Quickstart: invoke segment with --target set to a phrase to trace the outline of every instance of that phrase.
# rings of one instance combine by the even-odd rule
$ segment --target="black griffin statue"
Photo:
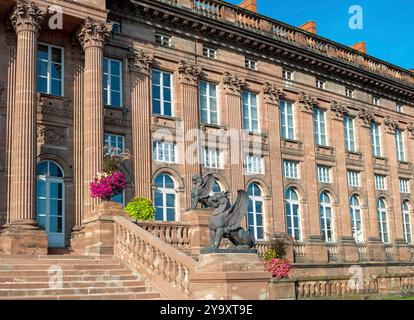
[[[187,210],[187,211],[196,209],[198,204],[200,203],[206,207],[208,206],[208,200],[211,194],[215,180],[215,176],[209,174],[204,177],[201,175],[197,175],[192,177],[193,187],[191,193],[191,206]]]
[[[241,224],[246,215],[249,197],[246,191],[239,190],[235,204],[231,205],[229,197],[229,192],[216,193],[208,198],[207,202],[210,207],[214,208],[214,212],[209,224],[211,241],[211,246],[217,249],[219,249],[222,238],[228,238],[234,246],[238,247],[253,248],[255,245],[255,241],[254,236],[250,234],[250,232],[242,228]]]

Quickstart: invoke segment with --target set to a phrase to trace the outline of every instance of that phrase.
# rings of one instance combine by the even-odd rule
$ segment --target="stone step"
[[[161,298],[159,293],[145,292],[140,293],[127,293],[129,294],[122,293],[114,294],[116,293],[110,294],[100,294],[78,295],[70,295],[48,296],[30,296],[26,297],[16,296],[1,297],[0,299],[5,300],[158,300]]]
[[[56,259],[63,260],[67,259],[72,260],[76,259],[77,260],[109,260],[113,261],[115,260],[113,256],[112,255],[94,256],[90,256],[74,255],[70,254],[64,255],[10,255],[1,255],[0,253],[0,261],[7,260],[19,259],[22,260],[27,260],[34,261],[32,260],[51,259]]]
[[[64,270],[64,276],[84,276],[105,275],[130,275],[131,271],[124,269],[105,270],[103,269],[93,269],[89,270]],[[38,270],[35,269],[31,270],[0,270],[0,277],[5,276],[11,276],[15,277],[26,276],[48,276],[48,270]]]
[[[99,282],[104,281],[119,281],[136,280],[137,278],[136,276],[129,273],[124,275],[78,275],[66,276],[66,272],[63,277],[63,282],[68,282],[95,281]],[[13,282],[18,283],[24,282],[28,283],[37,282],[47,282],[50,280],[50,276],[23,275],[18,276],[0,276],[0,284],[5,283],[9,283]]]
[[[124,267],[119,264],[80,264],[73,263],[69,264],[65,264],[59,265],[63,271],[76,270],[111,270],[124,269]],[[55,265],[51,264],[14,264],[0,263],[0,271],[2,270],[6,271],[9,270],[13,270],[17,271],[22,270],[48,270]]]
[[[0,299],[3,297],[11,297],[9,296],[17,297],[21,296],[25,297],[40,296],[55,296],[76,295],[105,294],[132,293],[143,292],[147,291],[145,286],[131,286],[129,287],[112,287],[90,288],[72,288],[52,289],[48,288],[38,289],[0,289]]]
[[[48,258],[50,259],[37,259],[33,260],[25,259],[14,259],[0,260],[0,267],[3,265],[39,265],[43,264],[56,265],[67,265],[71,264],[82,265],[92,264],[101,265],[105,264],[106,265],[112,264],[115,265],[120,265],[119,261],[113,260],[103,260],[95,259],[97,260],[77,259],[54,259]]]
[[[69,282],[65,281],[61,283],[63,289],[68,288],[111,288],[130,287],[134,287],[145,286],[145,282],[140,280],[113,280],[106,281],[71,281]],[[43,282],[37,281],[35,282],[16,282],[0,283],[0,290],[3,289],[49,289],[50,285],[48,281]]]

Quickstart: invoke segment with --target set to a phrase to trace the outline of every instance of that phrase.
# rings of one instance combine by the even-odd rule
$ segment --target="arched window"
[[[380,238],[383,243],[388,243],[389,241],[388,231],[387,216],[386,204],[384,200],[385,199],[379,199],[377,203],[377,214],[379,230],[379,234]]]
[[[332,208],[331,201],[329,196],[327,192],[322,192],[320,196],[320,218],[322,237],[324,241],[329,242],[333,242],[334,240],[334,232],[333,225]]]
[[[361,215],[361,211],[360,202],[356,195],[352,195],[354,196],[351,196],[349,204],[350,208],[350,213],[352,232],[354,238],[357,243],[361,243],[364,241],[363,234],[362,222]]]
[[[299,197],[296,191],[292,188],[288,188],[285,193],[285,208],[286,218],[287,230],[289,234],[297,240],[301,240],[300,214],[299,209],[300,211],[300,206]]]
[[[404,235],[405,241],[409,244],[413,243],[412,242],[411,224],[410,213],[410,207],[408,201],[404,201],[402,204],[403,223],[404,231]]]
[[[155,180],[155,194],[154,199],[156,212],[155,213],[155,219],[159,221],[176,221],[176,197],[175,184],[173,179],[169,175],[161,173],[157,176]]]
[[[260,188],[256,183],[251,183],[248,188],[249,199],[248,210],[248,224],[250,232],[254,235],[257,240],[261,240],[264,239],[263,214],[264,216],[263,209],[263,201],[262,192]]]

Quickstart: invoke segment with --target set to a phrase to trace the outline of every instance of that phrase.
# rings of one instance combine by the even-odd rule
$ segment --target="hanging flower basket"
[[[265,270],[268,271],[272,273],[272,277],[276,279],[285,279],[289,278],[289,274],[291,270],[292,266],[291,265],[287,259],[282,259],[274,258],[265,263]]]
[[[115,196],[123,192],[126,188],[126,180],[125,176],[122,172],[114,171],[110,173],[103,172],[99,172],[95,178],[90,182],[91,197],[101,199],[105,201],[109,201]]]

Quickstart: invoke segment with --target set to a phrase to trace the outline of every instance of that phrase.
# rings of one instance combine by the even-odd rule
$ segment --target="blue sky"
[[[262,14],[295,26],[299,26],[310,20],[316,21],[318,34],[322,36],[345,45],[350,45],[364,40],[367,44],[367,53],[381,59],[407,69],[414,68],[414,32],[413,28],[414,12],[414,0],[409,0],[258,0],[258,12]],[[348,22],[351,16],[348,11],[352,5],[360,5],[363,10],[363,30],[353,30],[348,27]],[[238,4],[242,0],[228,0],[229,3]]]

